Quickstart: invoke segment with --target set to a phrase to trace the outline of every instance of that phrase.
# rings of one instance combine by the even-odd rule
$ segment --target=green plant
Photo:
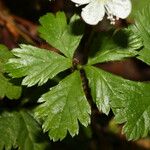
[[[114,29],[106,32],[97,32],[93,29],[89,34],[89,39],[85,43],[83,36],[83,32],[86,31],[83,23],[77,15],[75,15],[68,20],[63,12],[59,12],[55,15],[50,13],[40,18],[41,25],[39,28],[40,36],[59,51],[58,52],[50,51],[29,45],[21,44],[20,48],[16,48],[9,52],[5,46],[0,46],[0,53],[2,54],[0,57],[0,83],[4,86],[0,90],[0,97],[3,98],[5,96],[10,99],[19,99],[21,92],[21,87],[13,84],[9,77],[7,76],[6,71],[12,78],[23,78],[21,85],[31,87],[36,85],[41,86],[50,80],[55,80],[55,86],[49,85],[50,90],[41,95],[38,101],[39,105],[35,102],[34,106],[31,110],[23,106],[26,104],[25,98],[23,97],[17,108],[17,110],[7,111],[3,108],[0,119],[0,128],[2,134],[4,131],[5,136],[1,139],[0,148],[8,150],[13,146],[14,148],[19,147],[22,149],[36,149],[44,149],[45,141],[40,142],[36,141],[36,136],[41,132],[40,123],[44,132],[48,132],[49,137],[54,141],[65,139],[68,131],[71,136],[75,136],[79,131],[79,122],[86,127],[90,124],[92,109],[92,104],[95,103],[99,111],[108,115],[111,109],[114,113],[116,122],[120,124],[124,123],[123,132],[127,136],[128,140],[135,140],[147,136],[150,129],[150,84],[147,82],[140,82],[128,80],[115,75],[96,67],[96,64],[113,61],[119,61],[128,58],[137,58],[150,65],[149,47],[150,39],[149,27],[150,23],[150,6],[146,6],[142,11],[139,11],[135,18],[135,24],[129,26],[118,31]],[[87,62],[82,64],[75,53],[77,49],[79,53],[86,55],[88,52]],[[8,125],[13,124],[10,129],[9,134],[6,135]],[[24,129],[23,133],[19,132]],[[27,144],[23,142],[27,140]],[[120,36],[122,40],[120,43]],[[28,98],[27,103],[29,103]]]

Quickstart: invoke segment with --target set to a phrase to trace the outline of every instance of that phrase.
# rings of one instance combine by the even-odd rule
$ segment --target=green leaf
[[[111,61],[121,60],[125,58],[137,56],[138,52],[134,50],[140,49],[143,44],[139,36],[134,34],[132,30],[133,30],[131,26],[130,28],[119,31],[112,36],[110,33],[104,33],[98,34],[94,39],[91,48],[91,52],[90,57],[88,61],[88,64],[92,65],[93,64],[106,62]],[[119,41],[121,42],[118,42]]]
[[[140,10],[137,14],[135,18],[136,22],[136,24],[138,31],[137,31],[141,36],[143,40],[144,46],[144,47],[139,53],[139,57],[136,57],[141,60],[149,65],[150,65],[150,47],[149,49],[150,41],[150,29],[149,31],[150,22],[149,17],[150,19],[150,6],[149,4],[145,6],[144,9]]]
[[[21,87],[14,84],[10,78],[4,76],[5,70],[5,64],[9,58],[11,58],[13,56],[11,52],[7,49],[8,48],[2,45],[0,45],[0,86],[1,84],[0,91],[0,98],[2,98],[6,96],[7,97],[10,99],[18,99],[20,97],[21,93]]]
[[[61,51],[64,55],[72,59],[74,52],[79,44],[80,41],[82,37],[82,35],[77,34],[73,33],[73,26],[75,22],[80,18],[73,16],[70,23],[68,24],[67,25],[67,20],[65,15],[63,12],[59,12],[55,15],[51,13],[48,13],[48,14],[40,18],[40,22],[42,26],[39,29],[40,34],[42,38],[46,40],[49,44]],[[78,29],[80,30],[80,27],[78,25]]]
[[[12,51],[13,53],[17,58],[13,58],[9,60],[6,66],[6,68],[9,73],[9,75],[16,78],[21,77],[25,77],[22,82],[22,85],[32,86],[38,83],[38,85],[41,85],[45,83],[49,79],[51,79],[59,73],[67,69],[72,66],[72,64],[71,60],[60,55],[54,52],[43,49],[42,49],[28,45],[21,45],[21,48],[17,48]]]
[[[146,6],[149,5],[150,1],[150,0],[141,0],[143,1],[135,0],[131,0],[132,2],[132,10],[131,14],[132,18],[136,18],[134,17],[136,16],[138,11],[142,9]]]
[[[1,84],[0,91],[0,98],[4,98],[5,96],[9,98],[10,99],[17,99],[21,96],[21,92],[22,90],[20,86],[16,85],[14,84],[16,83],[11,82],[12,80],[8,78],[7,78],[2,74],[0,72],[0,86]]]
[[[7,112],[9,111],[5,111],[1,113],[0,118],[0,150],[3,150],[5,147],[5,150],[11,150],[13,146],[13,148],[17,148],[17,147],[21,150],[44,150],[45,144],[46,143],[44,143],[38,139],[40,134],[41,134],[41,129],[39,125],[32,116],[28,113],[24,111],[15,111]]]
[[[134,92],[133,90],[129,93],[130,95],[125,96],[127,97],[126,100],[125,99],[123,103],[122,101],[122,106],[120,106],[119,102],[116,102],[112,103],[112,106],[115,111],[114,111],[116,116],[115,119],[118,123],[125,123],[124,127],[123,128],[123,133],[125,133],[129,141],[130,140],[136,140],[140,138],[145,137],[147,136],[150,130],[150,84],[143,83],[139,83],[140,82],[130,85],[131,89],[134,89]]]
[[[138,30],[138,31],[142,38],[144,43],[144,46],[149,47],[150,39],[150,32],[149,28],[150,22],[149,18],[150,16],[150,5],[146,5],[142,10],[138,11],[136,16],[135,17],[135,24]]]
[[[88,64],[92,65],[94,64],[106,62],[111,61],[115,61],[122,60],[122,59],[136,56],[138,53],[138,52],[132,50],[132,49],[127,50],[119,49],[120,48],[116,49],[102,51],[98,53],[97,52],[97,56],[92,58],[91,60],[90,58]]]
[[[133,24],[134,25],[131,25],[127,28],[123,29],[123,31],[127,39],[127,48],[134,50],[140,50],[143,46],[143,41],[141,36],[138,31],[137,27]],[[120,40],[118,39],[117,39],[118,41]],[[121,38],[120,36],[119,38]]]
[[[114,75],[103,70],[92,66],[86,66],[85,69],[86,74],[89,81],[89,85],[91,89],[91,92],[93,99],[97,105],[100,111],[105,112],[103,113],[108,114],[109,112],[110,107],[110,103],[118,102],[121,108],[122,104],[123,106],[122,101],[124,104],[125,100],[127,104],[128,103],[128,99],[130,99],[134,100],[133,96],[136,95],[137,90],[140,94],[140,90],[142,89],[142,83],[138,82],[131,81],[118,76]]]
[[[149,65],[150,65],[150,47],[149,49],[145,48],[143,49],[139,52],[139,56],[137,58]]]
[[[18,127],[19,123],[18,120],[18,116],[16,112],[12,113],[7,112],[3,112],[2,114],[1,112],[0,119],[0,142],[1,140],[0,145],[0,150],[3,150],[5,146],[5,150],[11,150],[12,147],[17,147],[16,142],[18,131]]]
[[[86,75],[88,79],[89,83],[89,86],[91,90],[91,92],[93,99],[97,106],[99,110],[106,114],[106,115],[109,113],[110,109],[110,102],[116,99],[119,101],[123,99],[125,99],[125,95],[128,93],[124,93],[124,89],[119,86],[122,85],[126,83],[126,80],[123,79],[119,77],[117,77],[113,75],[98,68],[91,66],[86,66],[85,69]]]
[[[8,48],[3,45],[0,44],[0,73],[3,72],[4,74],[4,65],[7,61],[9,58],[13,57],[12,53],[8,50]]]
[[[18,131],[18,139],[17,137],[18,147],[22,150],[41,150],[45,149],[45,147],[47,143],[44,142],[41,135],[42,133],[42,131],[39,125],[33,117],[34,116],[32,116],[28,113],[21,111],[19,115],[20,115],[20,122],[19,120],[20,124],[20,127]]]
[[[91,112],[89,104],[85,97],[84,92],[82,88],[82,83],[80,77],[80,75],[78,71],[76,71],[61,81],[58,85],[54,87],[47,93],[42,96],[39,100],[39,102],[43,102],[36,111],[36,115],[38,118],[42,118],[44,120],[43,127],[44,131],[49,133],[49,137],[55,141],[64,139],[67,134],[68,130],[72,137],[73,136],[78,133],[79,128],[78,121],[79,120],[82,125],[87,126],[90,122],[90,116],[89,116]]]
[[[123,126],[123,131],[126,135],[129,140],[133,139],[135,140],[141,137],[144,137],[148,135],[148,131],[150,131],[150,84],[146,83],[130,81],[117,76],[113,75],[98,68],[90,66],[86,66],[88,67],[85,67],[86,74],[89,81],[89,85],[91,89],[91,92],[93,99],[95,102],[100,111],[104,112],[106,114],[110,113],[109,112],[110,108],[112,108],[115,115],[116,121],[119,123],[125,123],[124,128]]]

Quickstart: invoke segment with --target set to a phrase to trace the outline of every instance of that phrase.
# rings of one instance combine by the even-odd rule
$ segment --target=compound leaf
[[[22,85],[32,86],[38,83],[38,85],[41,85],[45,83],[49,79],[51,79],[59,73],[69,68],[72,64],[71,60],[54,52],[43,49],[42,49],[28,45],[21,45],[21,48],[17,48],[12,50],[13,54],[18,58],[15,58],[9,59],[8,64],[7,62],[6,68],[9,73],[10,76],[15,77],[25,77],[22,82]]]
[[[89,116],[91,112],[89,104],[85,97],[84,92],[82,88],[82,83],[80,77],[80,75],[78,71],[76,71],[61,81],[58,85],[54,87],[47,93],[42,96],[39,100],[39,102],[43,102],[36,111],[36,116],[39,118],[43,118],[44,121],[43,126],[44,131],[49,133],[50,138],[54,140],[55,141],[64,139],[67,134],[68,130],[72,137],[73,136],[78,133],[79,128],[78,121],[79,120],[82,125],[87,126],[90,122],[90,116]]]
[[[42,38],[46,40],[49,44],[61,51],[64,55],[70,58],[72,58],[75,50],[79,44],[80,41],[82,37],[82,35],[74,33],[73,34],[74,23],[80,18],[73,16],[71,19],[70,23],[68,25],[67,23],[67,19],[64,13],[63,12],[59,12],[55,15],[51,13],[48,13],[48,14],[40,18],[40,22],[42,26],[40,28],[39,26],[39,31]],[[78,28],[80,31],[79,25]]]

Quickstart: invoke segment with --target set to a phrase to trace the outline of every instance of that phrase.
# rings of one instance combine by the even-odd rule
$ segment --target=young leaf
[[[131,28],[125,30],[125,29],[120,31],[113,36],[111,36],[109,35],[113,33],[99,34],[97,37],[96,36],[92,44],[91,48],[91,50],[92,48],[90,57],[88,61],[88,64],[92,65],[93,64],[106,62],[111,61],[121,60],[125,58],[137,56],[138,52],[134,50],[141,48],[142,44],[140,37],[134,34],[133,33],[133,27],[129,27]],[[118,42],[119,40],[120,42]],[[120,40],[121,38],[121,41]]]
[[[30,114],[24,111],[13,111],[9,112],[5,111],[1,113],[0,118],[0,135],[1,133],[0,140],[0,150],[3,150],[5,147],[5,150],[11,150],[13,146],[13,148],[17,148],[17,147],[21,150],[44,150],[44,145],[42,142],[38,141],[38,138],[41,133],[41,129],[39,126],[39,125]]]
[[[80,75],[78,71],[76,71],[70,75],[60,82],[57,86],[53,87],[50,91],[42,96],[39,100],[39,102],[43,102],[36,111],[36,115],[38,118],[42,118],[44,120],[43,127],[44,131],[49,133],[50,138],[54,140],[55,141],[64,139],[67,134],[68,130],[72,137],[73,136],[78,133],[79,128],[78,121],[79,120],[80,121],[82,125],[86,126],[89,124],[90,120],[90,116],[89,116],[91,112],[90,107],[87,101],[82,88],[82,83],[80,77]]]
[[[27,76],[23,79],[22,83],[23,85],[32,86],[38,83],[38,85],[41,85],[45,83],[49,79],[51,79],[59,73],[69,68],[72,64],[71,60],[60,55],[54,52],[45,50],[46,49],[42,49],[28,45],[20,45],[21,48],[17,48],[12,51],[13,53],[17,58],[14,58],[10,59],[6,65],[6,68],[9,73],[12,77],[22,77]]]
[[[11,83],[11,79],[4,76],[5,70],[4,65],[5,67],[5,64],[9,58],[11,58],[13,55],[12,54],[5,46],[1,45],[0,46],[0,86],[1,84],[0,91],[0,98],[2,98],[6,96],[7,97],[10,99],[18,99],[20,97],[21,93],[21,87],[14,84],[13,83],[12,81]]]
[[[149,31],[150,22],[149,17],[150,19],[150,5],[148,5],[150,4],[146,5],[144,9],[140,10],[137,14],[135,18],[136,22],[136,27],[137,25],[138,32],[141,36],[143,40],[144,45],[144,49],[142,49],[139,53],[139,57],[136,57],[141,60],[149,65],[150,65],[150,50],[149,46],[150,42],[150,29]]]
[[[72,58],[75,50],[79,44],[80,41],[82,37],[82,35],[80,35],[73,33],[73,23],[78,19],[80,19],[74,16],[73,16],[70,23],[68,25],[67,23],[67,19],[64,13],[63,12],[59,12],[55,15],[51,13],[48,13],[48,14],[40,18],[40,22],[42,26],[39,28],[39,32],[40,32],[42,38],[46,40],[49,44],[61,51],[64,55],[70,58]],[[78,29],[79,30],[80,30],[79,26]]]

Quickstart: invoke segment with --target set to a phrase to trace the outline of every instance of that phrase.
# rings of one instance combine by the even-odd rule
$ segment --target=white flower
[[[76,7],[77,6],[88,4],[82,10],[81,15],[83,19],[86,23],[91,25],[95,25],[100,21],[102,20],[106,12],[107,15],[107,17],[111,22],[111,24],[115,24],[115,20],[118,20],[119,18],[124,19],[130,14],[131,10],[131,1],[129,0],[70,0],[75,3],[76,3]]]

